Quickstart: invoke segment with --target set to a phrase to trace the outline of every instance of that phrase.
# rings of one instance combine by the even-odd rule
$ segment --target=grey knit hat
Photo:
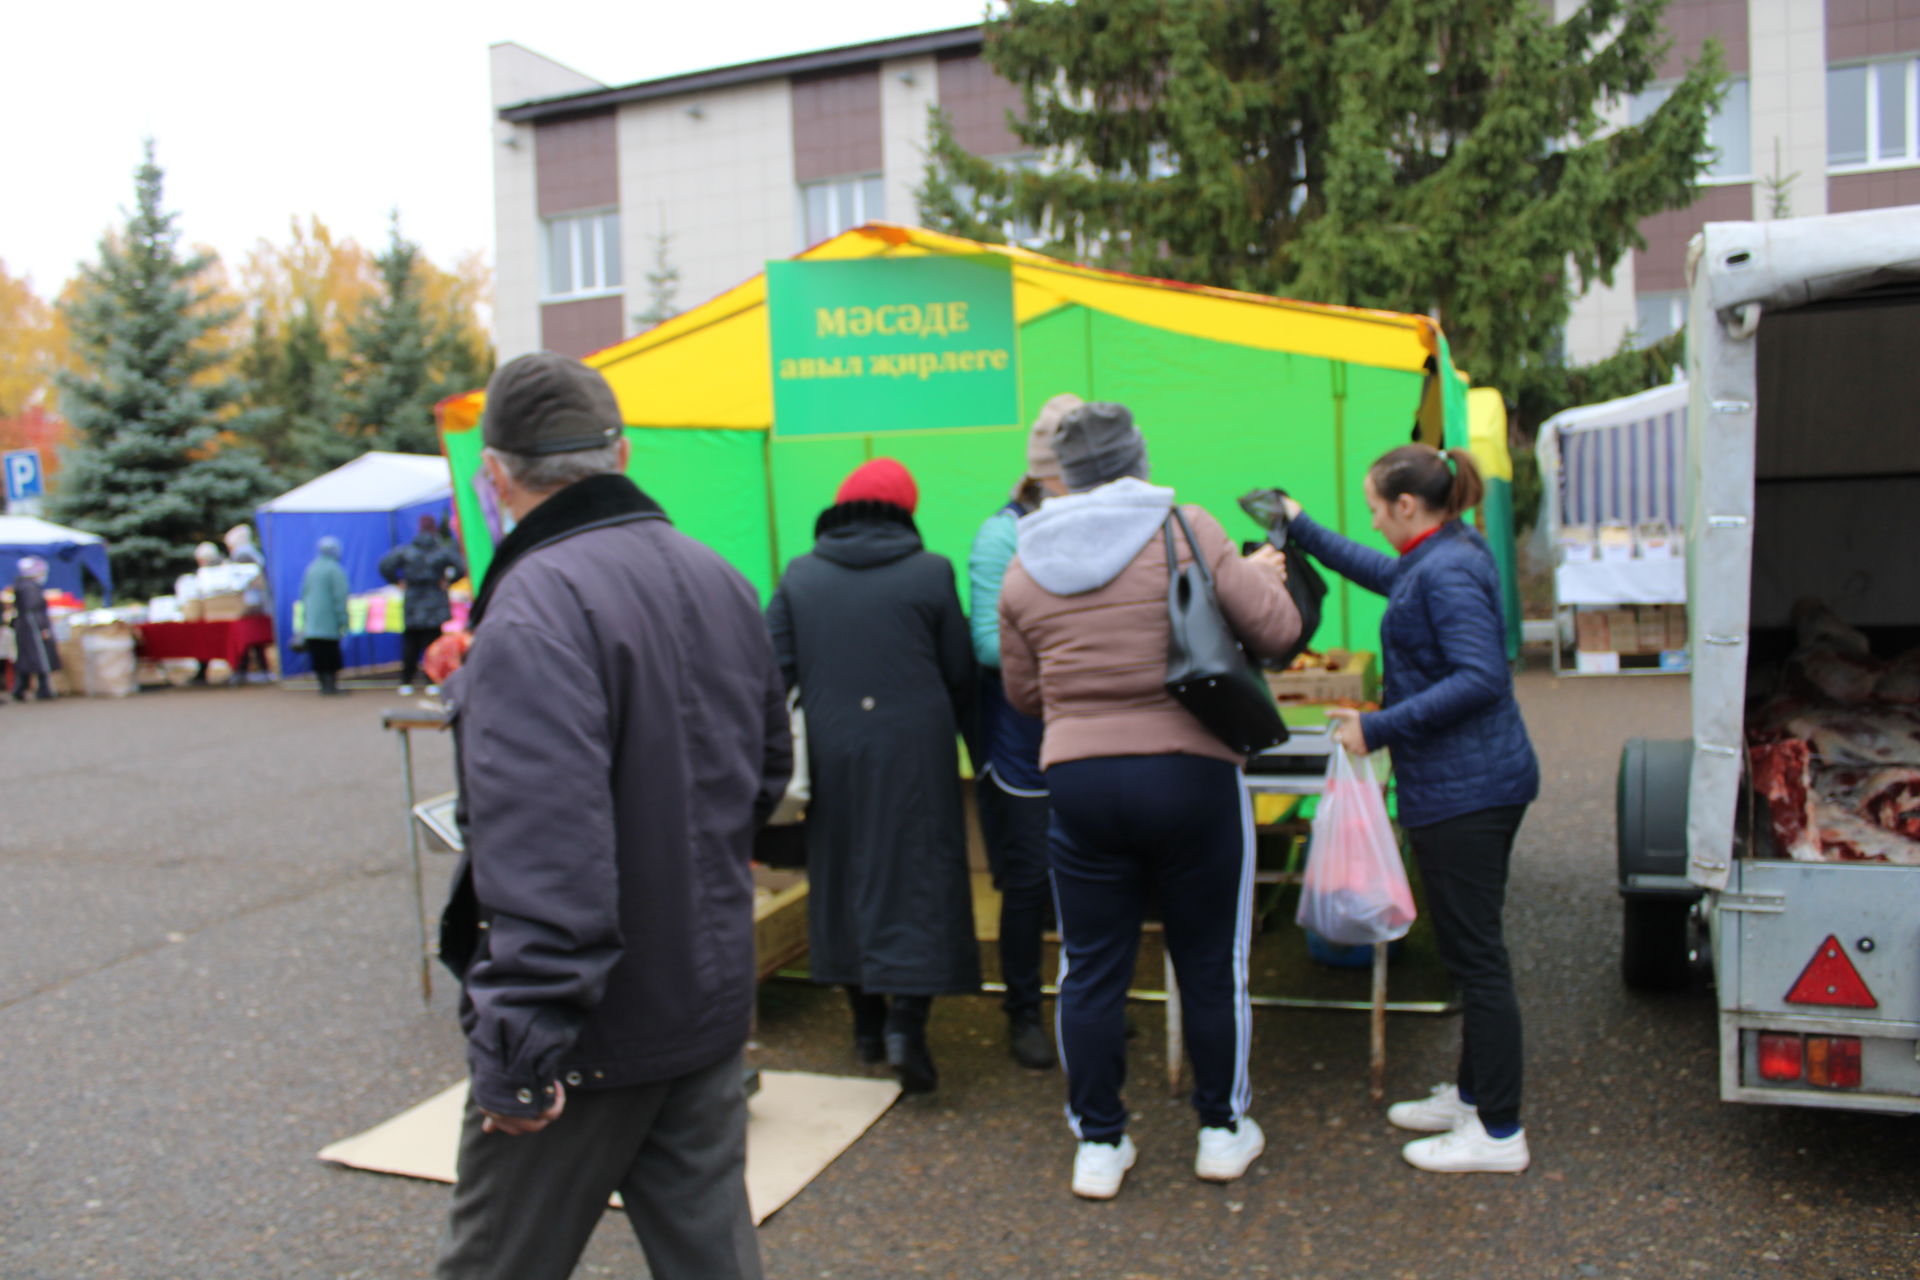
[[[1054,443],[1063,480],[1071,491],[1083,491],[1128,476],[1147,479],[1149,469],[1145,441],[1126,406],[1109,402],[1091,402],[1074,409],[1063,418]]]

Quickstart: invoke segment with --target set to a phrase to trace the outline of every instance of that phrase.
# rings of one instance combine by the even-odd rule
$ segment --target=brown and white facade
[[[679,310],[696,305],[753,276],[762,266],[864,221],[917,221],[915,190],[923,179],[929,106],[943,107],[968,149],[1010,164],[1031,162],[1004,123],[1019,94],[981,59],[981,28],[963,27],[610,88],[511,43],[492,48],[496,230],[495,340],[501,360],[540,347],[581,355],[645,329],[663,240]],[[1671,0],[1666,17],[1673,44],[1658,81],[1635,100],[1608,105],[1621,125],[1652,111],[1710,36],[1722,45],[1732,84],[1710,131],[1715,159],[1692,205],[1645,221],[1646,246],[1618,265],[1612,286],[1597,286],[1577,300],[1564,337],[1568,358],[1582,364],[1671,333],[1681,322],[1686,242],[1707,222],[1807,215],[1920,202],[1920,0]],[[1583,0],[1541,0],[1563,18]]]
[[[914,222],[924,170],[929,107],[946,109],[963,144],[978,154],[1015,159],[1021,147],[1004,123],[1019,94],[982,62],[980,28],[966,27],[615,87],[596,82],[514,44],[494,45],[496,260],[495,339],[500,360],[542,347],[577,355],[608,346],[646,327],[663,238],[678,310],[692,307],[751,277],[765,264],[869,220]]]

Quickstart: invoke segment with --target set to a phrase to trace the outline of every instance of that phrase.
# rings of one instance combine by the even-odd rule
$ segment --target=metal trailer
[[[1920,866],[1790,861],[1773,847],[1769,824],[1747,781],[1744,714],[1750,668],[1783,658],[1792,647],[1789,607],[1801,595],[1821,596],[1868,634],[1884,656],[1920,642],[1920,206],[1758,223],[1710,223],[1689,247],[1687,530],[1692,672],[1692,740],[1630,741],[1623,752],[1617,791],[1619,889],[1624,905],[1623,976],[1635,988],[1684,987],[1710,969],[1717,989],[1722,1100],[1903,1113],[1920,1112]]]

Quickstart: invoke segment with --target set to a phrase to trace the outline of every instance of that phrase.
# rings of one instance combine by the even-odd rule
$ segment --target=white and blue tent
[[[112,602],[112,581],[106,542],[101,536],[62,526],[35,517],[20,515],[0,515],[0,583],[12,582],[18,559],[31,555],[45,559],[50,567],[46,585],[80,596],[84,595],[83,571],[98,583],[105,601]]]
[[[422,514],[445,522],[451,509],[451,473],[445,457],[372,451],[257,508],[256,519],[271,588],[275,630],[284,674],[300,674],[311,669],[306,656],[287,647],[293,632],[293,610],[305,571],[323,536],[334,536],[342,542],[342,564],[353,592],[369,591],[385,584],[378,571],[379,560],[392,548],[413,538]],[[396,634],[347,636],[342,645],[343,665],[349,669],[397,663],[401,655],[401,637]]]

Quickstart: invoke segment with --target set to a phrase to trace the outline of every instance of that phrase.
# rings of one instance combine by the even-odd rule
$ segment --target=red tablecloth
[[[249,615],[235,620],[208,622],[150,623],[138,628],[140,656],[148,660],[193,659],[205,662],[219,659],[235,666],[248,648],[270,644],[273,639],[272,621],[267,615]]]

